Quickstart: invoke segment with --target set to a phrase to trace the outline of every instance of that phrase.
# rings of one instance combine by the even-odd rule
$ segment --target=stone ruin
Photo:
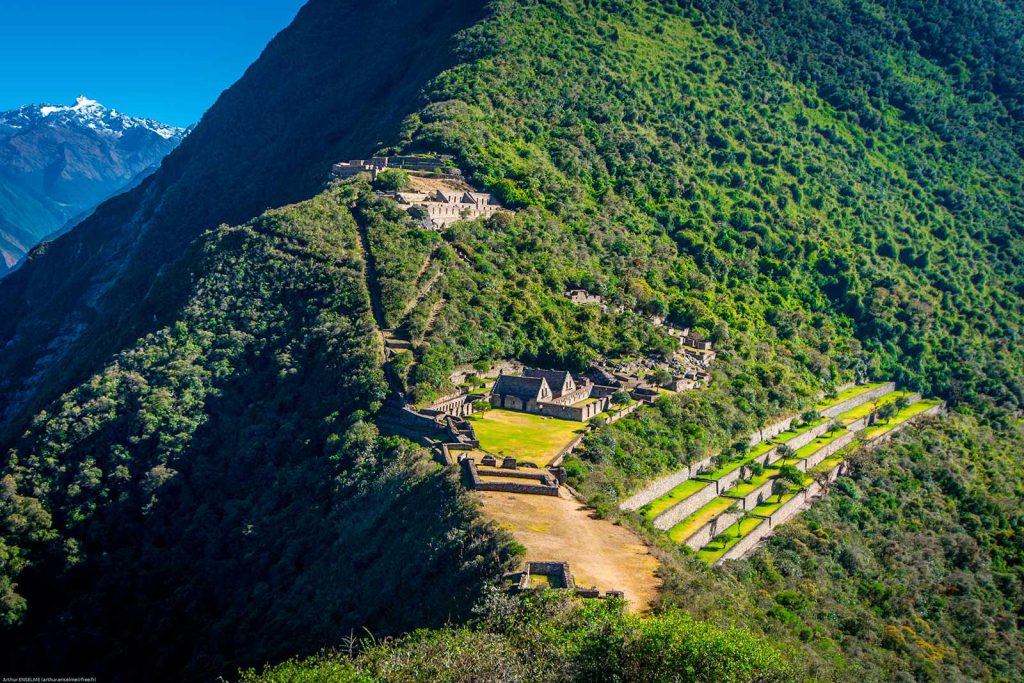
[[[545,576],[547,580],[547,587],[552,589],[573,591],[577,596],[592,599],[626,599],[623,591],[609,590],[603,596],[597,587],[586,588],[577,586],[568,562],[542,561],[532,561],[524,564],[518,572],[505,575],[512,584],[512,592],[525,592],[538,590],[542,587],[536,586],[534,580],[534,576]]]
[[[356,159],[335,164],[332,168],[332,176],[339,179],[349,178],[362,173],[369,173],[375,180],[381,171],[391,168],[404,170],[416,173],[428,173],[443,177],[460,178],[462,174],[461,170],[450,165],[454,157],[447,155],[407,155],[388,157],[384,156],[372,157],[368,159]]]

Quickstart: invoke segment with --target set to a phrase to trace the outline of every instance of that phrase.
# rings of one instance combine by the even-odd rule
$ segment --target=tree
[[[411,182],[409,174],[405,171],[400,169],[393,169],[389,168],[384,170],[379,173],[374,184],[377,189],[387,192],[396,192],[401,191],[409,187]]]
[[[612,394],[611,399],[612,404],[618,406],[628,405],[631,400],[630,394],[623,390],[617,390]]]
[[[816,410],[811,409],[806,411],[801,414],[800,419],[803,424],[808,424],[812,423],[816,421],[821,417],[820,413]]]
[[[897,398],[893,405],[896,407],[896,411],[902,411],[910,406],[910,402],[908,397],[904,396],[899,396],[901,397]]]
[[[888,422],[893,416],[895,416],[899,409],[896,404],[896,402],[891,402],[882,406],[877,412],[878,417]]]
[[[777,446],[775,450],[777,455],[778,455],[778,459],[783,460],[789,459],[795,455],[795,451],[787,444],[783,443]]]
[[[772,493],[778,495],[778,502],[781,502],[782,497],[790,491],[791,487],[789,482],[780,478],[776,478],[773,482],[772,487]]]
[[[672,374],[663,368],[659,368],[653,372],[650,377],[654,383],[660,386],[666,384],[672,380],[673,378]]]
[[[803,486],[804,474],[796,467],[792,465],[783,465],[773,484],[773,492],[778,493],[780,502],[783,495],[795,489],[797,490]]]
[[[736,529],[736,537],[739,538],[741,534],[741,525],[742,521],[745,517],[743,509],[740,506],[738,501],[728,507],[725,514],[738,516],[735,523]]]

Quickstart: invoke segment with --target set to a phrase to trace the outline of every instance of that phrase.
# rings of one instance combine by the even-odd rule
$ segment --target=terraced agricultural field
[[[768,524],[766,520],[759,519],[752,517],[745,517],[730,526],[718,536],[707,546],[698,553],[698,557],[709,564],[713,564],[721,558],[724,554],[744,537],[753,531],[762,524]]]
[[[663,496],[642,507],[639,511],[648,519],[653,520],[672,507],[697,492],[707,487],[714,485],[707,482],[690,479],[682,483]]]
[[[668,531],[668,535],[674,542],[682,543],[700,528],[724,512],[738,502],[734,500],[718,497],[685,519]]]
[[[913,392],[903,391],[894,391],[875,401],[869,401],[857,407],[839,415],[836,419],[845,424],[849,424],[861,418],[866,417],[883,406],[903,398],[911,396]]]
[[[841,429],[829,434],[825,434],[799,449],[795,452],[793,460],[798,461],[806,458],[840,438],[844,435],[848,433],[846,429]]]
[[[835,405],[883,386],[887,382],[874,382],[872,383],[858,385],[848,388],[838,393],[835,397],[823,399],[816,404],[815,409],[821,411],[833,405]]]
[[[882,435],[906,421],[940,404],[942,401],[935,399],[928,399],[919,401],[909,406],[898,413],[887,421],[877,423],[863,432],[865,440],[871,440]]]

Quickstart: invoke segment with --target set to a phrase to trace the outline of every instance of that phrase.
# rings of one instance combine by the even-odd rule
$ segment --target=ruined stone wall
[[[471,486],[474,490],[512,493],[532,495],[540,495],[557,497],[559,493],[559,486],[549,486],[541,484],[503,482],[489,482],[482,480],[478,473],[475,462],[471,458],[466,458],[461,461],[463,470]]]
[[[832,418],[889,393],[895,390],[895,383],[889,382],[875,389],[860,395],[853,397],[820,412],[825,417]]]
[[[657,517],[654,521],[655,528],[662,530],[668,530],[709,502],[717,496],[717,490],[715,484],[711,483]]]
[[[608,417],[607,422],[609,424],[613,423],[634,412],[644,405],[642,402],[635,402],[621,409],[617,412]]]
[[[708,545],[717,535],[721,533],[739,519],[741,515],[725,512],[701,527],[688,538],[685,540],[685,544],[693,550],[698,551]]]
[[[557,583],[562,584],[556,587],[575,590],[575,582],[570,570],[568,562],[539,562],[535,561],[528,563],[526,572],[529,576],[536,575],[543,575],[555,578]]]

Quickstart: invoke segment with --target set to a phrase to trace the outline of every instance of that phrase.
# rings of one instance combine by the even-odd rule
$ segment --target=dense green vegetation
[[[147,186],[106,206],[78,233],[52,246],[0,286],[0,657],[29,669],[92,671],[125,680],[198,678],[314,652],[366,627],[379,636],[466,619],[483,586],[515,561],[515,545],[480,521],[456,482],[407,441],[379,436],[373,419],[386,391],[356,230],[366,234],[385,326],[400,325],[419,346],[400,371],[418,401],[443,393],[455,366],[510,358],[580,371],[598,356],[670,352],[673,344],[646,317],[661,314],[712,339],[719,353],[710,390],[669,398],[590,435],[580,455],[567,461],[572,484],[608,515],[622,496],[654,476],[706,455],[740,453],[740,440],[782,413],[813,409],[818,392],[855,378],[896,379],[906,388],[949,399],[963,411],[946,424],[932,424],[865,458],[822,506],[783,529],[751,560],[714,572],[665,538],[665,612],[648,621],[596,606],[505,607],[510,616],[363,647],[356,659],[329,657],[269,671],[267,680],[452,677],[472,671],[444,653],[461,652],[481,674],[518,670],[525,679],[592,679],[604,671],[625,679],[751,680],[755,664],[775,679],[944,680],[1021,678],[1022,580],[1020,431],[1007,426],[1001,411],[1024,403],[1022,242],[1021,9],[989,0],[786,1],[496,0],[483,20],[473,3],[393,3],[387,13],[333,0],[315,0]],[[331,161],[367,154],[378,141],[388,151],[450,153],[478,187],[492,191],[517,212],[426,232],[359,178],[237,228],[201,231],[313,193]],[[562,294],[575,285],[603,295],[613,308],[575,307]],[[718,629],[739,626],[771,639],[780,653],[745,633]],[[448,33],[465,26],[453,56]]]
[[[338,683],[352,681],[447,681],[451,682],[500,681],[627,681],[724,683],[750,681],[765,683],[791,680],[793,670],[775,647],[738,629],[722,629],[695,621],[683,612],[672,610],[651,618],[623,614],[621,601],[583,603],[549,592],[524,601],[493,592],[478,611],[479,616],[472,627],[415,633],[394,642],[355,643],[358,656],[351,658],[348,652],[322,655],[306,661],[291,661],[262,672],[252,670],[243,674],[242,683]]]
[[[238,666],[315,650],[350,629],[371,628],[384,635],[464,616],[484,583],[514,564],[513,547],[481,523],[454,475],[439,472],[429,453],[406,442],[382,438],[368,417],[385,395],[354,221],[347,207],[356,195],[338,190],[301,205],[268,214],[241,228],[224,228],[206,235],[153,290],[152,297],[175,297],[177,287],[187,288],[187,302],[171,326],[142,338],[37,418],[5,455],[0,502],[3,621],[23,626],[5,635],[0,652],[5,665],[50,673],[71,669],[136,680],[163,670],[162,679],[207,678]]]

